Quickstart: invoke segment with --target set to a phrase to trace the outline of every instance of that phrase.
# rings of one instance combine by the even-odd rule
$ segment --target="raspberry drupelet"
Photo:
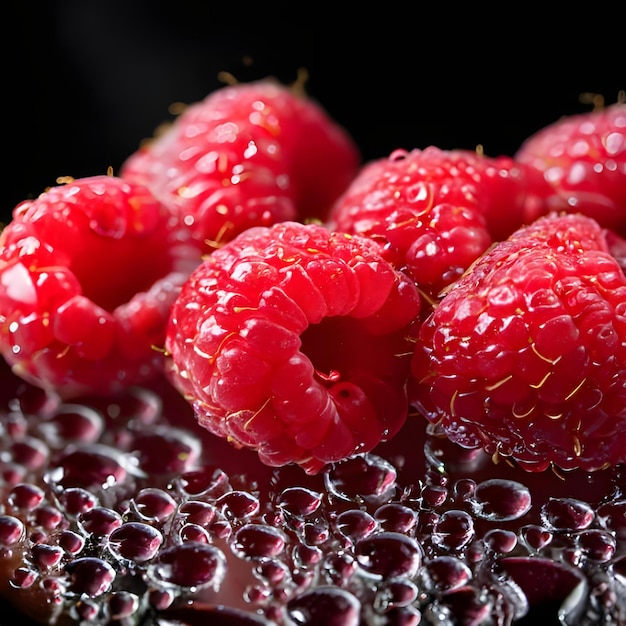
[[[406,420],[408,405],[406,387],[421,297],[413,282],[381,258],[379,246],[369,239],[329,231],[321,225],[286,222],[272,226],[251,228],[215,251],[193,272],[173,306],[166,339],[172,381],[194,406],[199,424],[218,435],[227,438],[235,445],[256,449],[263,463],[274,466],[295,463],[314,474],[327,463],[370,450],[382,440],[392,437]]]

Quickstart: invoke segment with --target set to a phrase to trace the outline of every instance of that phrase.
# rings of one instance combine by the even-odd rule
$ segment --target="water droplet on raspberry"
[[[376,509],[374,516],[377,521],[384,530],[392,531],[407,534],[417,525],[417,512],[409,507],[398,503],[389,503],[381,506]]]
[[[41,570],[46,570],[55,566],[60,562],[65,552],[60,547],[46,544],[36,544],[31,549],[31,557],[34,565]]]
[[[59,497],[59,504],[69,516],[74,517],[91,509],[98,505],[98,498],[93,494],[81,487],[71,487],[62,491]]]
[[[126,591],[117,591],[109,594],[107,599],[108,615],[112,620],[122,620],[131,616],[139,609],[139,599],[137,595]]]

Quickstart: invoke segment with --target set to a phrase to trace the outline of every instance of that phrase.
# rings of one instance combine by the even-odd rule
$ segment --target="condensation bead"
[[[258,512],[260,507],[259,501],[257,497],[245,491],[236,490],[225,494],[216,501],[217,506],[221,507],[224,514],[230,519],[237,519],[242,520],[250,517]]]
[[[531,551],[536,552],[547,546],[552,540],[553,536],[552,532],[543,527],[538,525],[531,524],[523,526],[520,530],[520,535],[525,544]]]
[[[426,485],[422,490],[422,497],[426,506],[433,508],[443,505],[447,501],[448,492],[447,488],[437,485]]]
[[[417,587],[413,582],[403,579],[392,579],[382,582],[377,588],[374,603],[374,607],[377,611],[386,613],[391,609],[407,606],[416,600],[419,592]]]
[[[104,428],[104,421],[101,414],[93,408],[77,404],[64,404],[47,420],[39,425],[39,430],[44,435],[44,439],[56,448],[61,448],[69,442],[82,443],[93,443],[98,440]]]
[[[491,529],[483,536],[483,541],[495,554],[507,554],[513,551],[517,544],[517,535],[512,531],[501,529]]]
[[[314,626],[318,625],[337,626],[358,626],[360,622],[360,612],[361,606],[359,600],[352,594],[346,590],[332,586],[320,586],[288,601],[286,608],[286,615],[291,625],[298,626]]]
[[[441,515],[434,525],[432,537],[432,543],[448,550],[457,551],[465,547],[474,537],[474,523],[472,518],[467,512],[460,510],[450,510],[441,514]]]
[[[218,516],[218,509],[212,504],[200,501],[190,500],[181,505],[177,515],[189,523],[193,523],[204,527],[210,525]]]
[[[34,565],[41,570],[47,570],[56,566],[59,564],[64,555],[64,551],[61,547],[42,543],[36,545],[31,548],[31,558]]]
[[[91,509],[80,514],[77,519],[78,525],[80,529],[87,534],[104,537],[107,536],[122,525],[122,518],[120,514],[112,509],[98,506]]]
[[[32,586],[36,581],[38,576],[37,571],[29,567],[20,567],[15,569],[9,581],[10,586],[19,589],[26,589]]]
[[[99,504],[99,500],[96,496],[85,489],[78,487],[71,487],[62,491],[58,498],[61,508],[71,517],[75,517],[93,508]]]
[[[48,459],[49,455],[49,449],[47,445],[40,440],[33,437],[24,437],[23,439],[13,442],[10,449],[12,461],[32,471],[42,468]]]
[[[281,510],[290,515],[299,518],[303,518],[313,514],[318,510],[322,502],[322,498],[321,494],[312,490],[301,487],[290,487],[282,491],[277,497],[275,503]]]
[[[119,527],[110,534],[108,540],[108,548],[112,555],[120,559],[133,562],[142,563],[150,560],[156,555],[163,541],[163,537],[160,531],[155,527],[139,522],[128,522]]]
[[[192,542],[211,543],[211,538],[207,530],[203,527],[196,524],[184,524],[179,532],[180,541],[185,542],[190,541]]]
[[[432,592],[442,593],[458,589],[466,585],[472,579],[472,570],[466,563],[456,557],[443,555],[436,557],[425,564],[424,568],[424,572],[427,577],[429,587]]]
[[[616,539],[612,534],[604,530],[590,529],[579,534],[577,538],[577,543],[583,554],[586,558],[599,563],[603,563],[608,561],[614,556],[616,549]]]
[[[34,525],[39,526],[48,531],[57,529],[64,526],[65,519],[61,511],[50,505],[43,504],[33,509],[31,518]]]
[[[139,468],[148,475],[154,475],[185,472],[193,467],[199,456],[201,448],[199,440],[184,430],[171,427],[155,427],[151,429],[143,429],[134,436],[131,446],[134,455],[139,461]]]
[[[338,516],[335,523],[335,527],[339,533],[353,542],[357,542],[368,536],[377,529],[377,522],[371,514],[361,510],[356,509],[342,512]]]
[[[417,512],[409,507],[396,503],[389,503],[378,507],[374,513],[374,517],[381,527],[384,530],[408,534],[412,532],[416,526],[418,518]]]
[[[110,619],[118,620],[122,620],[131,616],[139,609],[139,599],[137,595],[126,591],[117,591],[108,595],[107,600],[108,615]]]
[[[572,531],[583,530],[589,527],[593,521],[594,517],[594,510],[588,503],[572,498],[552,498],[542,506],[541,512],[541,516],[544,523],[549,529],[565,531]]]
[[[284,580],[289,577],[289,569],[286,564],[279,560],[272,558],[261,559],[257,565],[252,570],[255,577],[260,580],[270,585],[276,585],[280,583]]]
[[[25,535],[25,528],[23,522],[18,518],[8,515],[0,515],[0,546],[10,547],[18,543]]]
[[[116,576],[115,571],[110,564],[101,559],[93,557],[81,557],[67,564],[65,569],[70,576],[70,582],[68,588],[72,593],[92,597],[97,597],[108,591],[111,587]]]
[[[492,479],[477,484],[473,495],[464,498],[472,506],[474,514],[478,517],[492,521],[508,521],[518,519],[527,513],[531,506],[531,494],[527,487],[518,482],[500,479]]]
[[[35,485],[25,483],[21,483],[12,488],[8,496],[8,500],[9,504],[17,509],[25,511],[31,511],[36,507],[44,500],[45,494],[41,488]]]
[[[280,554],[284,550],[287,539],[286,535],[279,529],[260,524],[246,524],[237,530],[231,544],[231,549],[234,554],[241,558],[258,559],[265,557],[274,557]]]
[[[318,546],[310,546],[300,543],[298,543],[293,547],[292,556],[293,561],[296,567],[305,569],[314,567],[323,559],[323,552]]]
[[[201,543],[190,543],[192,542],[171,547],[160,552],[154,564],[150,566],[150,572],[155,580],[184,588],[217,587],[221,584],[226,572],[226,559],[221,550],[214,546]]]
[[[608,530],[614,531],[618,540],[626,540],[626,500],[615,500],[598,506],[597,517],[601,525]]]
[[[171,495],[161,489],[155,488],[142,488],[130,502],[130,506],[133,513],[141,520],[161,523],[167,520],[175,513],[177,506],[176,502]]]
[[[58,542],[59,546],[63,548],[65,552],[71,555],[75,555],[81,552],[85,544],[85,538],[71,530],[65,530],[59,535]]]
[[[175,482],[183,494],[194,497],[200,497],[198,496],[217,498],[230,490],[229,477],[222,469],[211,466],[205,466],[205,467],[183,473]]]
[[[410,577],[415,575],[422,562],[422,548],[414,539],[398,533],[383,531],[358,542],[355,548],[355,556],[360,567],[369,574],[382,577],[405,576]]]
[[[397,472],[395,467],[383,458],[373,454],[366,454],[357,456],[336,464],[324,473],[325,485],[330,494],[343,500],[354,502],[382,503],[388,501],[395,493],[396,488]]]

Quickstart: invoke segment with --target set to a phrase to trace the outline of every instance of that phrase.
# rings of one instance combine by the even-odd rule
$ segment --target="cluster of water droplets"
[[[545,490],[539,489],[540,478],[495,465],[479,453],[462,451],[418,425],[387,446],[334,465],[316,476],[306,476],[297,468],[268,469],[229,447],[229,463],[217,464],[211,437],[200,437],[187,407],[165,410],[157,393],[141,388],[114,402],[94,401],[66,404],[40,393],[15,394],[0,411],[0,569],[8,581],[10,600],[35,619],[52,623],[63,615],[83,624],[165,624],[167,619],[188,623],[236,624],[416,626],[420,624],[513,624],[548,608],[560,624],[620,624],[626,619],[626,507],[619,467],[597,478],[583,477],[585,498],[556,492],[552,484],[569,483],[552,475]]]

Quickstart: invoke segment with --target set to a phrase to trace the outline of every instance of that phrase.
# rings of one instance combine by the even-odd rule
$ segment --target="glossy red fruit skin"
[[[123,163],[120,174],[124,178],[144,184],[179,217],[179,238],[196,243],[203,253],[208,253],[251,226],[268,226],[286,220],[308,221],[324,219],[331,205],[357,173],[361,158],[359,149],[350,135],[317,102],[302,91],[270,79],[225,86],[211,93],[203,100],[187,107],[166,130],[144,144]]]
[[[286,222],[269,227],[253,227],[214,252],[193,272],[173,306],[166,339],[172,381],[193,406],[199,423],[213,433],[226,438],[235,446],[255,449],[265,465],[280,466],[294,463],[315,474],[326,464],[369,449],[394,435],[406,419],[408,404],[406,385],[421,298],[414,284],[381,257],[379,248],[372,240],[329,231],[320,225]]]
[[[0,351],[16,374],[36,385],[68,397],[83,393],[112,393],[127,386],[150,379],[163,365],[162,351],[169,308],[182,283],[197,262],[197,257],[180,246],[170,245],[171,214],[143,187],[114,176],[103,175],[76,179],[50,188],[35,199],[22,202],[15,208],[11,219],[0,235]]]
[[[550,215],[516,231],[509,239],[494,246],[448,291],[421,327],[411,367],[417,387],[411,391],[411,401],[433,424],[437,424],[454,441],[467,448],[482,447],[497,458],[511,459],[528,471],[541,471],[551,466],[592,471],[626,460],[626,277],[616,260],[610,255],[604,232],[593,219],[578,214]]]
[[[396,150],[389,157],[368,162],[334,205],[329,221],[330,228],[373,238],[383,246],[389,259],[409,274],[426,294],[434,299],[441,289],[458,279],[471,263],[495,241],[505,238],[522,225],[525,213],[535,210],[535,204],[548,202],[549,190],[541,177],[505,156],[495,158],[467,150],[442,150],[434,145],[422,150]]]
[[[516,162],[539,171],[560,200],[559,210],[578,212],[592,217],[603,226],[626,235],[626,102],[616,103],[589,111],[564,117],[539,130],[524,141],[514,155]],[[547,211],[537,204],[539,210],[526,214],[528,223]]]

